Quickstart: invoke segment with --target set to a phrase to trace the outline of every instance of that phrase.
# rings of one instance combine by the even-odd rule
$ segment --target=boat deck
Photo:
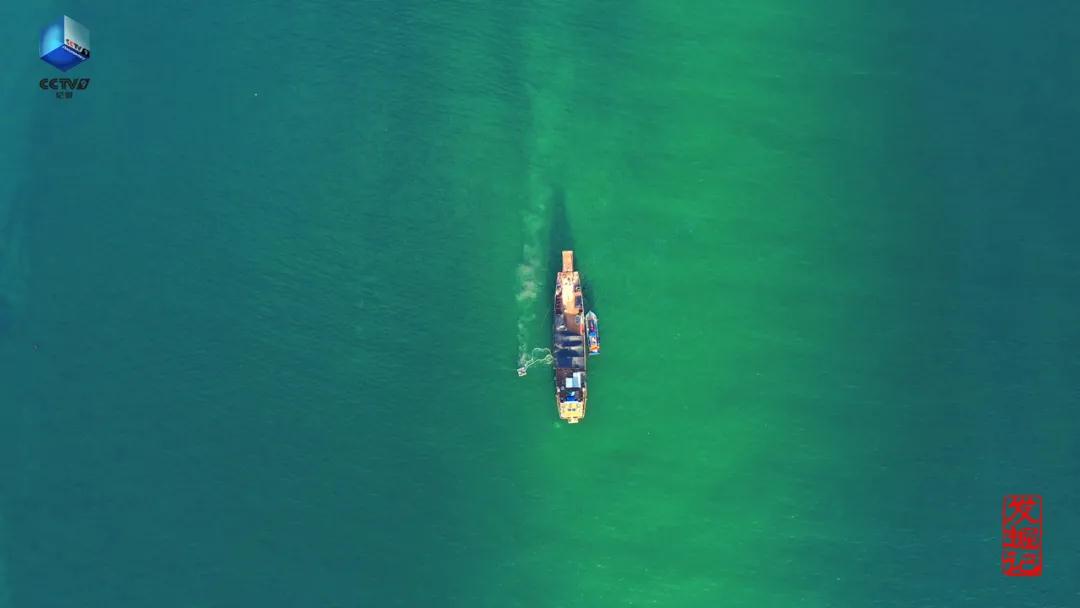
[[[570,423],[577,423],[584,417],[587,401],[585,320],[583,310],[583,300],[580,275],[573,267],[573,251],[562,251],[562,269],[556,277],[553,323],[553,349],[555,360],[555,384],[556,400],[560,418]]]

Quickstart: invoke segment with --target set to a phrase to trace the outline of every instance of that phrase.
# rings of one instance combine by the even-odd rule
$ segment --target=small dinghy
[[[600,353],[600,344],[598,332],[598,319],[595,313],[591,311],[586,315],[586,325],[589,350],[589,355],[596,355]]]

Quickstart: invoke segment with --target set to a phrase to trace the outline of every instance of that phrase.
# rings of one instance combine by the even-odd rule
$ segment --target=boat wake
[[[538,301],[539,292],[547,283],[551,249],[547,241],[552,229],[552,214],[561,205],[564,194],[560,185],[565,179],[564,153],[567,127],[571,105],[567,102],[574,85],[574,65],[561,56],[562,45],[553,43],[553,36],[566,36],[560,21],[540,26],[526,41],[526,90],[531,120],[526,146],[528,169],[525,204],[522,216],[523,240],[522,259],[517,269],[517,302],[518,374],[523,377],[532,366],[550,365],[555,361],[550,349],[530,347],[537,342],[550,344],[550,334],[541,339],[541,334],[550,329],[550,322],[538,323],[538,315],[551,310],[549,305],[541,305]]]
[[[546,220],[549,213],[547,199],[551,197],[548,193],[540,192],[540,188],[534,187],[531,193],[531,201],[523,216],[524,241],[522,259],[517,269],[517,292],[516,296],[517,310],[518,376],[525,376],[529,368],[538,365],[549,365],[555,360],[549,348],[530,347],[539,337],[536,331],[542,327],[547,327],[547,323],[536,324],[539,311],[547,309],[538,302],[540,289],[544,283],[541,274],[546,271],[544,249],[541,245],[545,233],[547,229]]]
[[[528,205],[523,214],[523,237],[522,260],[517,269],[517,292],[516,296],[517,312],[518,376],[524,376],[528,369],[534,365],[549,364],[554,360],[549,349],[531,347],[537,338],[537,318],[540,307],[538,301],[539,291],[544,282],[541,276],[545,269],[544,249],[541,244],[547,227],[549,193],[537,182],[540,178],[534,174],[531,179]]]
[[[530,348],[530,337],[536,329],[538,291],[540,283],[539,275],[540,258],[538,241],[539,217],[530,213],[526,218],[526,243],[524,247],[524,261],[517,269],[518,283],[518,291],[516,298],[518,309],[517,331],[518,351],[518,374],[523,377],[530,367],[543,364],[550,364],[553,360],[550,350],[545,348]],[[536,222],[529,222],[530,216]]]

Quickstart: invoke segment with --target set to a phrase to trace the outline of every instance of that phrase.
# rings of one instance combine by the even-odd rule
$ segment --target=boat
[[[590,356],[600,354],[600,344],[598,330],[598,319],[595,313],[591,311],[586,316],[586,332]]]
[[[574,269],[574,254],[572,250],[562,251],[562,270],[557,273],[554,298],[553,331],[553,348],[556,404],[559,417],[571,424],[579,423],[585,415],[587,400],[586,357],[585,353],[586,333],[580,273]]]

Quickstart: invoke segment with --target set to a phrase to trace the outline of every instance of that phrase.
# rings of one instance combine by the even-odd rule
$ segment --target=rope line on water
[[[544,348],[534,348],[528,353],[522,353],[519,358],[519,365],[518,372],[519,376],[523,376],[527,373],[528,369],[536,365],[550,365],[555,361],[550,349]]]

